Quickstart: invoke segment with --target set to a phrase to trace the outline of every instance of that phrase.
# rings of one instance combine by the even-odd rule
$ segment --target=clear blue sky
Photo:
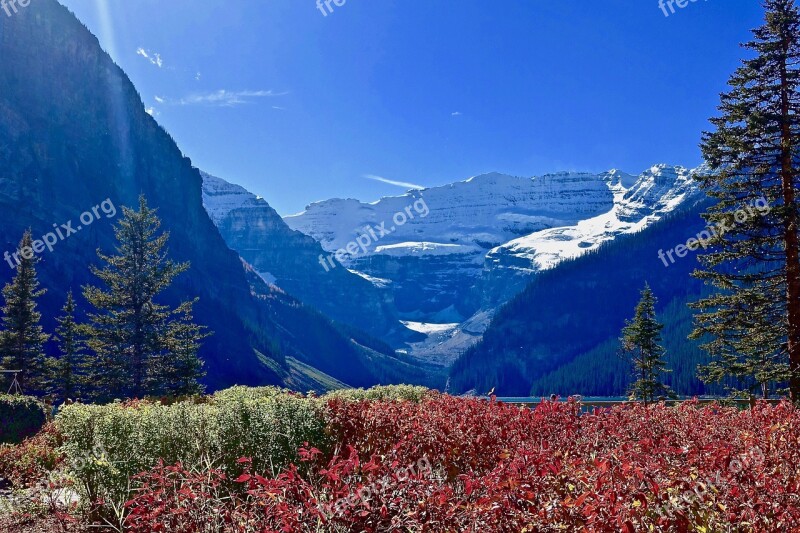
[[[666,17],[655,0],[350,0],[324,17],[313,0],[62,0],[86,24],[136,84],[146,104],[197,166],[265,197],[282,215],[297,212],[310,202],[333,197],[351,197],[367,200],[403,192],[403,188],[364,177],[369,175],[426,186],[443,184],[491,171],[527,176],[558,170],[601,171],[616,167],[635,174],[658,162],[691,166],[700,163],[699,136],[716,107],[719,94],[743,53],[738,45],[762,19],[757,0],[700,0]]]

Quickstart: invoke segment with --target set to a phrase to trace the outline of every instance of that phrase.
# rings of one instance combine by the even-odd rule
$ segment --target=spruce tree
[[[93,382],[97,387],[96,398],[102,400],[160,394],[169,389],[166,378],[176,379],[174,373],[169,374],[165,371],[179,366],[189,373],[184,378],[194,383],[200,374],[186,363],[192,358],[197,358],[197,348],[203,336],[200,326],[190,327],[190,313],[193,302],[185,302],[175,310],[155,302],[155,298],[170,286],[175,278],[189,268],[188,263],[177,263],[168,259],[165,248],[169,238],[169,232],[159,233],[161,222],[142,195],[139,201],[139,211],[123,207],[123,217],[114,229],[117,240],[116,255],[106,255],[98,250],[98,255],[105,264],[103,268],[92,267],[92,271],[104,284],[107,289],[91,286],[84,287],[84,296],[97,311],[90,314],[87,329],[87,343],[96,356],[93,365]]]
[[[0,334],[0,354],[4,368],[11,370],[20,370],[19,383],[24,393],[41,394],[45,392],[47,375],[46,358],[43,347],[48,338],[40,325],[41,315],[37,310],[36,300],[45,293],[46,289],[40,289],[35,267],[38,260],[33,251],[33,241],[30,230],[24,232],[17,254],[19,261],[14,278],[2,291],[5,303],[3,309],[3,330]]]
[[[171,396],[180,396],[198,394],[202,393],[204,388],[199,382],[205,375],[202,361],[198,356],[198,352],[201,346],[200,341],[208,335],[203,327],[194,323],[192,316],[192,306],[193,302],[186,302],[177,308],[173,314],[174,320],[169,324],[165,340],[166,347],[165,356],[161,357],[158,363],[158,374],[161,378],[161,389],[156,393]]]
[[[631,400],[640,399],[644,401],[646,405],[655,401],[660,397],[675,396],[669,388],[661,382],[662,375],[668,372],[664,359],[665,351],[661,345],[661,333],[663,326],[656,319],[656,298],[647,284],[641,293],[641,299],[636,308],[633,320],[627,321],[620,340],[622,347],[621,354],[630,360],[635,378],[628,391]]]
[[[62,400],[78,398],[85,388],[86,383],[85,376],[86,366],[80,330],[80,326],[76,321],[76,306],[72,292],[70,291],[60,317],[57,318],[56,340],[58,345],[59,357],[50,360],[50,393]]]
[[[708,252],[700,257],[702,269],[695,274],[715,288],[715,293],[693,305],[699,310],[692,337],[703,341],[713,363],[701,369],[701,379],[724,383],[733,390],[760,390],[768,396],[771,383],[788,381],[791,400],[800,402],[800,242],[798,238],[797,155],[800,144],[800,13],[793,0],[765,0],[765,24],[754,31],[754,40],[744,45],[755,56],[743,62],[730,79],[730,90],[721,96],[720,117],[711,119],[716,131],[704,133],[701,147],[710,171],[696,177],[715,202],[704,216],[713,229]]]

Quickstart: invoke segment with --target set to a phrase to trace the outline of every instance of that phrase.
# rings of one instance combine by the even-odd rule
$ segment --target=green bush
[[[25,396],[0,395],[0,443],[15,444],[22,442],[26,438],[31,437],[39,432],[47,420],[48,408],[34,398]]]
[[[404,400],[418,403],[426,396],[431,393],[431,390],[424,387],[405,385],[393,385],[389,386],[378,386],[368,389],[344,389],[331,392],[324,396],[324,399],[341,399],[347,401],[359,401],[363,400],[376,401],[395,401]]]
[[[199,470],[211,467],[221,468],[232,479],[241,473],[240,457],[252,458],[254,471],[276,474],[291,462],[298,462],[297,450],[307,442],[323,450],[327,448],[323,402],[318,399],[284,393],[277,389],[253,389],[238,387],[213,395],[206,404],[188,401],[167,405],[152,402],[118,403],[103,406],[73,405],[65,407],[54,420],[66,440],[61,450],[65,454],[67,467],[78,482],[89,501],[105,500],[118,506],[131,497],[131,476],[154,467],[161,459],[167,464],[181,463],[189,470]]]
[[[122,504],[130,498],[135,485],[132,477],[155,466],[161,461],[170,466],[179,462],[187,469],[197,471],[220,467],[231,480],[243,471],[238,459],[245,457],[252,459],[252,471],[275,476],[290,463],[300,464],[297,450],[307,444],[329,454],[334,446],[327,431],[326,404],[328,399],[339,398],[349,401],[370,400],[374,401],[403,400],[418,402],[431,391],[422,387],[392,386],[369,389],[337,391],[321,398],[300,395],[273,387],[234,387],[209,396],[170,402],[141,401],[98,406],[77,404],[64,407],[56,417],[55,424],[65,440],[59,451],[64,454],[66,467],[89,502],[103,500],[109,519],[120,519]]]

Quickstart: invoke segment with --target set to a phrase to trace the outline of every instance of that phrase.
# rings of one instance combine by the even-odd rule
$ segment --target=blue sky
[[[601,171],[616,167],[635,174],[658,162],[691,166],[700,163],[699,138],[718,102],[718,96],[743,53],[738,45],[762,19],[757,0],[700,0],[666,17],[655,0],[348,0],[324,17],[313,0],[61,0],[84,22],[135,83],[146,104],[195,165],[263,196],[283,215],[297,212],[310,202],[338,196],[369,200],[403,192],[404,187],[370,178],[427,186],[441,185],[493,170],[525,177],[557,170]]]

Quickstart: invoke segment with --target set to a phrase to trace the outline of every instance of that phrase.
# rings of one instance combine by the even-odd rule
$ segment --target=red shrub
[[[38,434],[25,440],[18,445],[0,445],[0,478],[6,479],[17,487],[25,487],[31,484],[36,483],[47,477],[49,471],[54,470],[57,465],[63,461],[63,457],[55,451],[61,440],[61,436],[52,423],[48,423]]]
[[[328,407],[331,433],[338,443],[337,453],[328,461],[315,449],[300,450],[309,474],[302,477],[294,465],[276,479],[266,479],[248,471],[237,480],[227,480],[220,472],[188,473],[179,466],[161,466],[141,476],[142,489],[129,505],[128,525],[134,533],[156,531],[216,531],[215,527],[237,532],[298,531],[489,531],[493,532],[546,531],[680,531],[699,530],[789,531],[800,530],[800,494],[796,465],[800,464],[800,415],[788,404],[772,407],[761,404],[749,411],[689,404],[677,408],[629,406],[580,415],[576,404],[547,403],[532,411],[490,402],[435,396],[421,402],[331,402]]]

